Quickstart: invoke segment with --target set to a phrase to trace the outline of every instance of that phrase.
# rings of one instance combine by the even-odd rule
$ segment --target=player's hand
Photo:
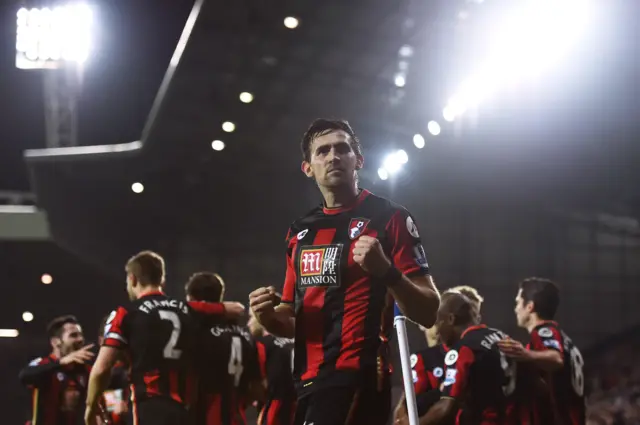
[[[354,261],[362,267],[367,272],[376,277],[380,277],[384,276],[391,266],[391,263],[383,251],[382,247],[378,239],[364,235],[359,237],[355,244],[353,251],[353,255]]]
[[[507,338],[498,342],[498,346],[501,351],[507,356],[513,358],[517,360],[527,360],[529,351],[518,341],[514,340],[511,338]]]
[[[274,313],[274,308],[276,296],[276,292],[274,287],[262,287],[250,293],[249,298],[250,307],[253,313],[260,322],[260,318]]]
[[[83,364],[91,360],[96,355],[90,351],[94,346],[94,344],[89,344],[76,351],[74,351],[65,356],[60,359],[60,365],[68,365],[74,363]]]
[[[245,306],[238,302],[223,302],[225,310],[225,316],[232,318],[239,318],[245,315]]]

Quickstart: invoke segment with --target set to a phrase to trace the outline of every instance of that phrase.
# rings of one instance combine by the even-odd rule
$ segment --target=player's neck
[[[536,316],[532,317],[529,323],[526,327],[527,330],[529,334],[531,334],[535,328],[541,325],[546,321],[542,319],[541,319]]]
[[[359,193],[359,190],[356,184],[352,184],[336,187],[320,187],[324,201],[324,206],[329,209],[336,208],[343,208],[352,204],[356,201]]]
[[[156,286],[150,285],[141,289],[136,295],[138,299],[152,293],[163,292],[161,286]]]

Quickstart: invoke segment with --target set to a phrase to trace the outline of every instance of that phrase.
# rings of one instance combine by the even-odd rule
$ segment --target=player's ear
[[[313,172],[309,162],[305,161],[303,161],[301,165],[301,169],[304,174],[309,178],[312,178],[313,176]]]
[[[363,156],[359,155],[357,155],[356,158],[356,170],[360,170],[363,168],[364,164],[364,160]]]
[[[60,338],[56,337],[51,337],[50,339],[50,343],[53,349],[58,348],[59,348],[62,342]]]
[[[525,308],[528,313],[532,313],[534,310],[534,302],[532,301],[530,301],[526,303]]]

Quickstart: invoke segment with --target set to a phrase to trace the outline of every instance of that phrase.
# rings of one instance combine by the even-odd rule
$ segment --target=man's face
[[[517,321],[518,326],[522,327],[526,327],[530,320],[533,304],[532,302],[526,302],[522,297],[522,292],[520,289],[515,300],[515,307],[514,311],[516,315]]]
[[[310,149],[310,158],[309,162],[303,161],[303,170],[306,175],[315,179],[318,185],[328,187],[335,187],[347,184],[353,184],[355,180],[356,170],[362,167],[363,163],[363,159],[354,152],[350,144],[350,136],[342,130],[338,130],[318,137],[311,142]]]
[[[83,347],[85,342],[83,334],[82,329],[79,324],[66,323],[63,327],[61,335],[59,339],[59,346],[62,357],[63,356],[73,351],[78,350]]]

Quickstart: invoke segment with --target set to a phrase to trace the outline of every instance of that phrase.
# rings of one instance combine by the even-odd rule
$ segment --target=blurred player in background
[[[258,351],[262,378],[266,392],[265,398],[259,411],[258,425],[293,425],[296,402],[296,395],[293,378],[294,343],[293,339],[276,337],[265,331],[251,312],[248,324],[250,331],[256,340]],[[280,295],[276,294],[276,305],[279,304]]]
[[[197,343],[199,384],[198,401],[195,411],[196,425],[246,425],[245,411],[248,405],[261,395],[261,380],[257,349],[247,328],[239,325],[236,319],[224,319],[209,315],[198,315],[200,330]],[[190,278],[185,287],[187,301],[218,303],[222,301],[224,294],[224,282],[218,274],[205,272],[195,274]]]
[[[457,420],[460,425],[511,425],[516,423],[511,396],[515,390],[515,362],[508,360],[498,348],[497,342],[506,337],[503,332],[481,325],[476,305],[470,299],[458,292],[449,292],[443,295],[436,326],[442,342],[450,347],[444,359],[445,368],[441,399],[430,408],[420,421],[421,425],[431,425],[449,423],[454,419],[461,406],[463,409]]]
[[[440,387],[444,380],[444,359],[449,347],[441,342],[435,326],[423,330],[429,347],[411,355],[410,359],[418,412],[419,417],[424,415],[432,405],[440,399]],[[447,289],[443,294],[455,292],[465,295],[472,303],[479,317],[482,304],[484,299],[474,287],[462,285]],[[393,421],[402,423],[407,420],[406,394],[403,394],[396,408]]]
[[[108,386],[103,395],[104,409],[109,425],[121,425],[125,424],[128,410],[128,401],[130,397],[129,384],[129,366],[125,363],[124,359],[119,359],[114,366],[111,372],[111,377]],[[104,316],[99,327],[98,342],[100,346],[103,344],[105,332],[108,330],[107,323],[113,319],[114,314],[113,311],[110,315]]]
[[[68,315],[55,318],[48,324],[47,331],[52,349],[48,356],[34,359],[19,374],[20,381],[31,390],[31,410],[28,422],[32,425],[78,425],[83,423],[84,399],[85,399],[90,368],[89,364],[95,355],[90,351],[94,344],[85,345],[84,335],[80,325],[74,316]]]
[[[132,416],[134,425],[179,425],[188,421],[188,407],[192,404],[196,389],[194,365],[196,326],[186,302],[167,297],[162,291],[165,283],[165,262],[158,254],[144,250],[130,259],[126,264],[127,290],[132,303],[124,307],[119,307],[107,322],[104,341],[90,377],[85,418],[87,425],[93,425],[100,400],[109,383],[113,368],[122,355],[127,355],[131,363]]]
[[[580,351],[554,320],[560,301],[559,288],[555,283],[547,279],[531,277],[524,280],[520,283],[516,301],[515,313],[519,327],[526,328],[530,335],[530,342],[526,348],[519,342],[512,339],[506,339],[500,343],[501,350],[508,356],[524,364],[530,364],[543,373],[543,377],[548,387],[553,418],[555,425],[584,425],[586,421],[584,390],[584,362]]]

